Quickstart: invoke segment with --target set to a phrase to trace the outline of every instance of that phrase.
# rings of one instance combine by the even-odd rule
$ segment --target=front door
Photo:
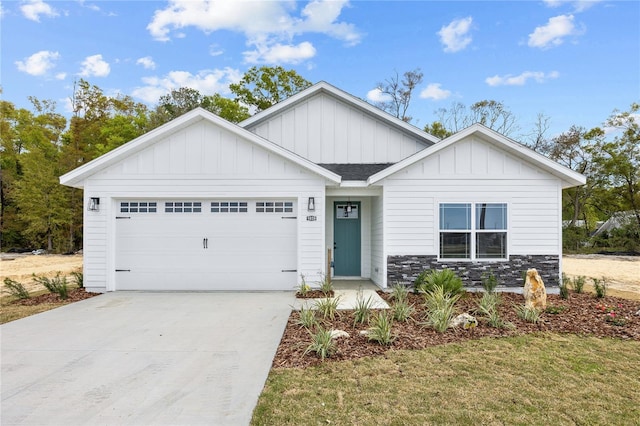
[[[334,276],[361,276],[361,233],[360,202],[334,202]]]

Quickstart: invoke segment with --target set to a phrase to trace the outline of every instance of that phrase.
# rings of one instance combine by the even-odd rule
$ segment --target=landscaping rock
[[[345,337],[347,338],[351,336],[345,331],[341,330],[331,330],[331,338],[333,339],[342,338],[340,337]]]
[[[535,268],[527,270],[525,283],[523,293],[525,300],[525,307],[531,309],[536,309],[542,311],[546,310],[547,298],[546,289],[543,281]]]
[[[462,326],[465,329],[473,328],[477,326],[478,322],[476,318],[471,315],[467,313],[464,313],[459,315],[452,319],[450,323],[450,327],[458,327]]]

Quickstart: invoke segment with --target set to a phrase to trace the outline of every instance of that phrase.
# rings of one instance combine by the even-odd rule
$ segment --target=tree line
[[[73,252],[82,247],[83,196],[81,190],[60,185],[58,177],[197,107],[201,107],[231,122],[237,123],[269,107],[310,86],[310,82],[292,70],[265,66],[250,68],[238,83],[230,85],[231,98],[217,94],[205,95],[192,88],[182,87],[160,97],[153,108],[124,95],[108,96],[98,87],[85,80],[76,81],[71,98],[72,113],[68,119],[57,111],[55,102],[30,97],[31,109],[19,108],[5,100],[0,101],[0,222],[2,251],[12,248],[44,248],[52,252]],[[503,103],[493,100],[481,100],[468,107],[458,102],[436,111],[438,119],[423,129],[442,139],[469,125],[478,122],[515,139],[554,160],[588,177],[587,186],[565,190],[563,194],[563,216],[569,225],[565,230],[565,249],[584,249],[604,247],[640,251],[640,104],[635,103],[625,112],[614,111],[601,127],[586,129],[574,126],[558,136],[547,138],[549,118],[539,114],[535,129],[517,136],[519,129],[516,117]],[[413,91],[422,81],[422,72],[417,69],[379,83],[379,88],[390,100],[375,105],[408,123],[413,120],[408,114]],[[597,221],[605,220],[615,212],[629,212],[632,219],[622,228],[595,240],[589,238]]]

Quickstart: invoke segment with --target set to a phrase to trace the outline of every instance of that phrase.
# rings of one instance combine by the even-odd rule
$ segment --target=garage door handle
[[[208,238],[203,238],[203,249],[208,249]]]
[[[284,269],[282,270],[280,271],[282,272],[297,272],[297,269]]]
[[[128,269],[117,269],[114,271],[119,272],[129,272],[132,270]]]

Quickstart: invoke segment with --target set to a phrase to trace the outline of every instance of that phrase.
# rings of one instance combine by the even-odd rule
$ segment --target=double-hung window
[[[444,259],[507,259],[507,204],[503,203],[442,203],[439,207],[439,242],[440,249],[439,258]]]

